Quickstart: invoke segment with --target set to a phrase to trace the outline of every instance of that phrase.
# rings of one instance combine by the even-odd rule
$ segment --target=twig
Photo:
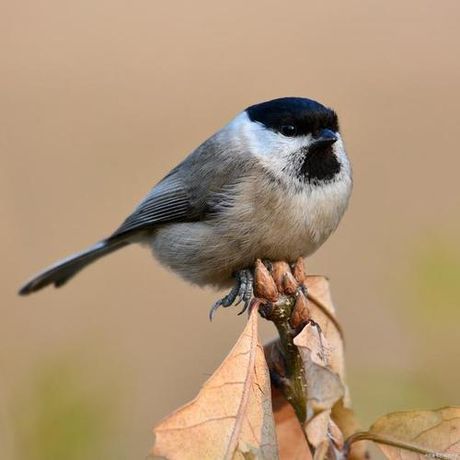
[[[261,307],[259,311],[264,318],[274,323],[280,337],[278,351],[283,363],[276,363],[270,367],[273,376],[274,383],[279,387],[286,399],[292,406],[300,423],[303,425],[306,420],[306,396],[307,386],[304,371],[303,362],[298,349],[295,345],[293,341],[295,334],[289,323],[296,298],[289,296],[280,296],[277,302],[264,304]]]

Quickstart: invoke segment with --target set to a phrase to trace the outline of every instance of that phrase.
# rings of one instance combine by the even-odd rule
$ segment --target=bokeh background
[[[83,0],[76,2],[47,0],[2,3],[0,18],[0,210],[2,217],[0,255],[0,459],[143,459],[152,444],[151,426],[159,419],[194,396],[231,347],[245,322],[232,311],[221,311],[212,325],[207,319],[208,309],[218,294],[190,286],[152,260],[148,253],[134,246],[97,263],[61,290],[48,289],[26,299],[15,296],[18,286],[38,269],[110,233],[149,189],[198,144],[246,106],[270,98],[291,95],[311,97],[334,107],[340,115],[342,128],[354,168],[355,186],[350,208],[338,231],[309,262],[310,272],[328,274],[346,336],[349,381],[356,410],[365,425],[386,411],[408,408],[427,408],[460,403],[460,192],[459,187],[460,61],[460,3],[455,1],[278,1],[264,0],[221,2]],[[264,340],[274,335],[270,325],[263,325]]]

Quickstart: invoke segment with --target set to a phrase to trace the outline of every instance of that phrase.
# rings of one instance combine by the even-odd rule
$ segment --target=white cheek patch
[[[278,174],[287,167],[292,166],[293,155],[302,149],[307,148],[315,141],[311,134],[304,136],[288,137],[266,128],[263,124],[251,121],[247,113],[243,111],[233,119],[223,130],[231,141],[237,143],[239,151],[243,154],[250,154],[257,158],[272,171]],[[351,169],[340,133],[336,132],[338,139],[333,146],[334,151],[341,165],[342,173],[347,175],[351,173]]]
[[[270,160],[271,163],[286,159],[286,157],[302,148],[309,146],[313,139],[311,135],[292,137],[287,137],[268,129],[261,123],[251,121],[246,112],[241,112],[226,128],[234,132],[235,137],[240,139],[241,147],[264,162]]]

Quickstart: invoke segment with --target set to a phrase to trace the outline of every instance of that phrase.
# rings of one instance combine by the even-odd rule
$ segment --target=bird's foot
[[[236,284],[226,296],[214,303],[209,313],[209,317],[211,321],[219,307],[227,308],[233,305],[239,305],[242,301],[244,305],[243,309],[239,312],[239,316],[247,310],[253,297],[253,285],[254,279],[252,271],[249,269],[244,269],[236,273]]]

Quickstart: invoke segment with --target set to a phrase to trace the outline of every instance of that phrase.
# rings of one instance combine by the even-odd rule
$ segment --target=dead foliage
[[[366,431],[360,431],[356,418],[351,408],[351,400],[345,378],[345,368],[343,335],[335,314],[327,279],[320,276],[305,276],[303,260],[299,260],[293,267],[282,261],[267,267],[258,260],[255,270],[255,295],[247,324],[232,350],[219,367],[204,385],[195,399],[167,417],[154,428],[155,442],[152,454],[156,458],[203,460],[223,459],[340,460],[348,458],[355,460],[368,458],[364,441],[375,441],[388,459],[420,459],[427,456],[447,460],[460,460],[460,408],[447,408],[434,411],[415,411],[390,414],[380,418]],[[257,328],[259,313],[277,326],[279,338],[263,347],[259,341]]]

